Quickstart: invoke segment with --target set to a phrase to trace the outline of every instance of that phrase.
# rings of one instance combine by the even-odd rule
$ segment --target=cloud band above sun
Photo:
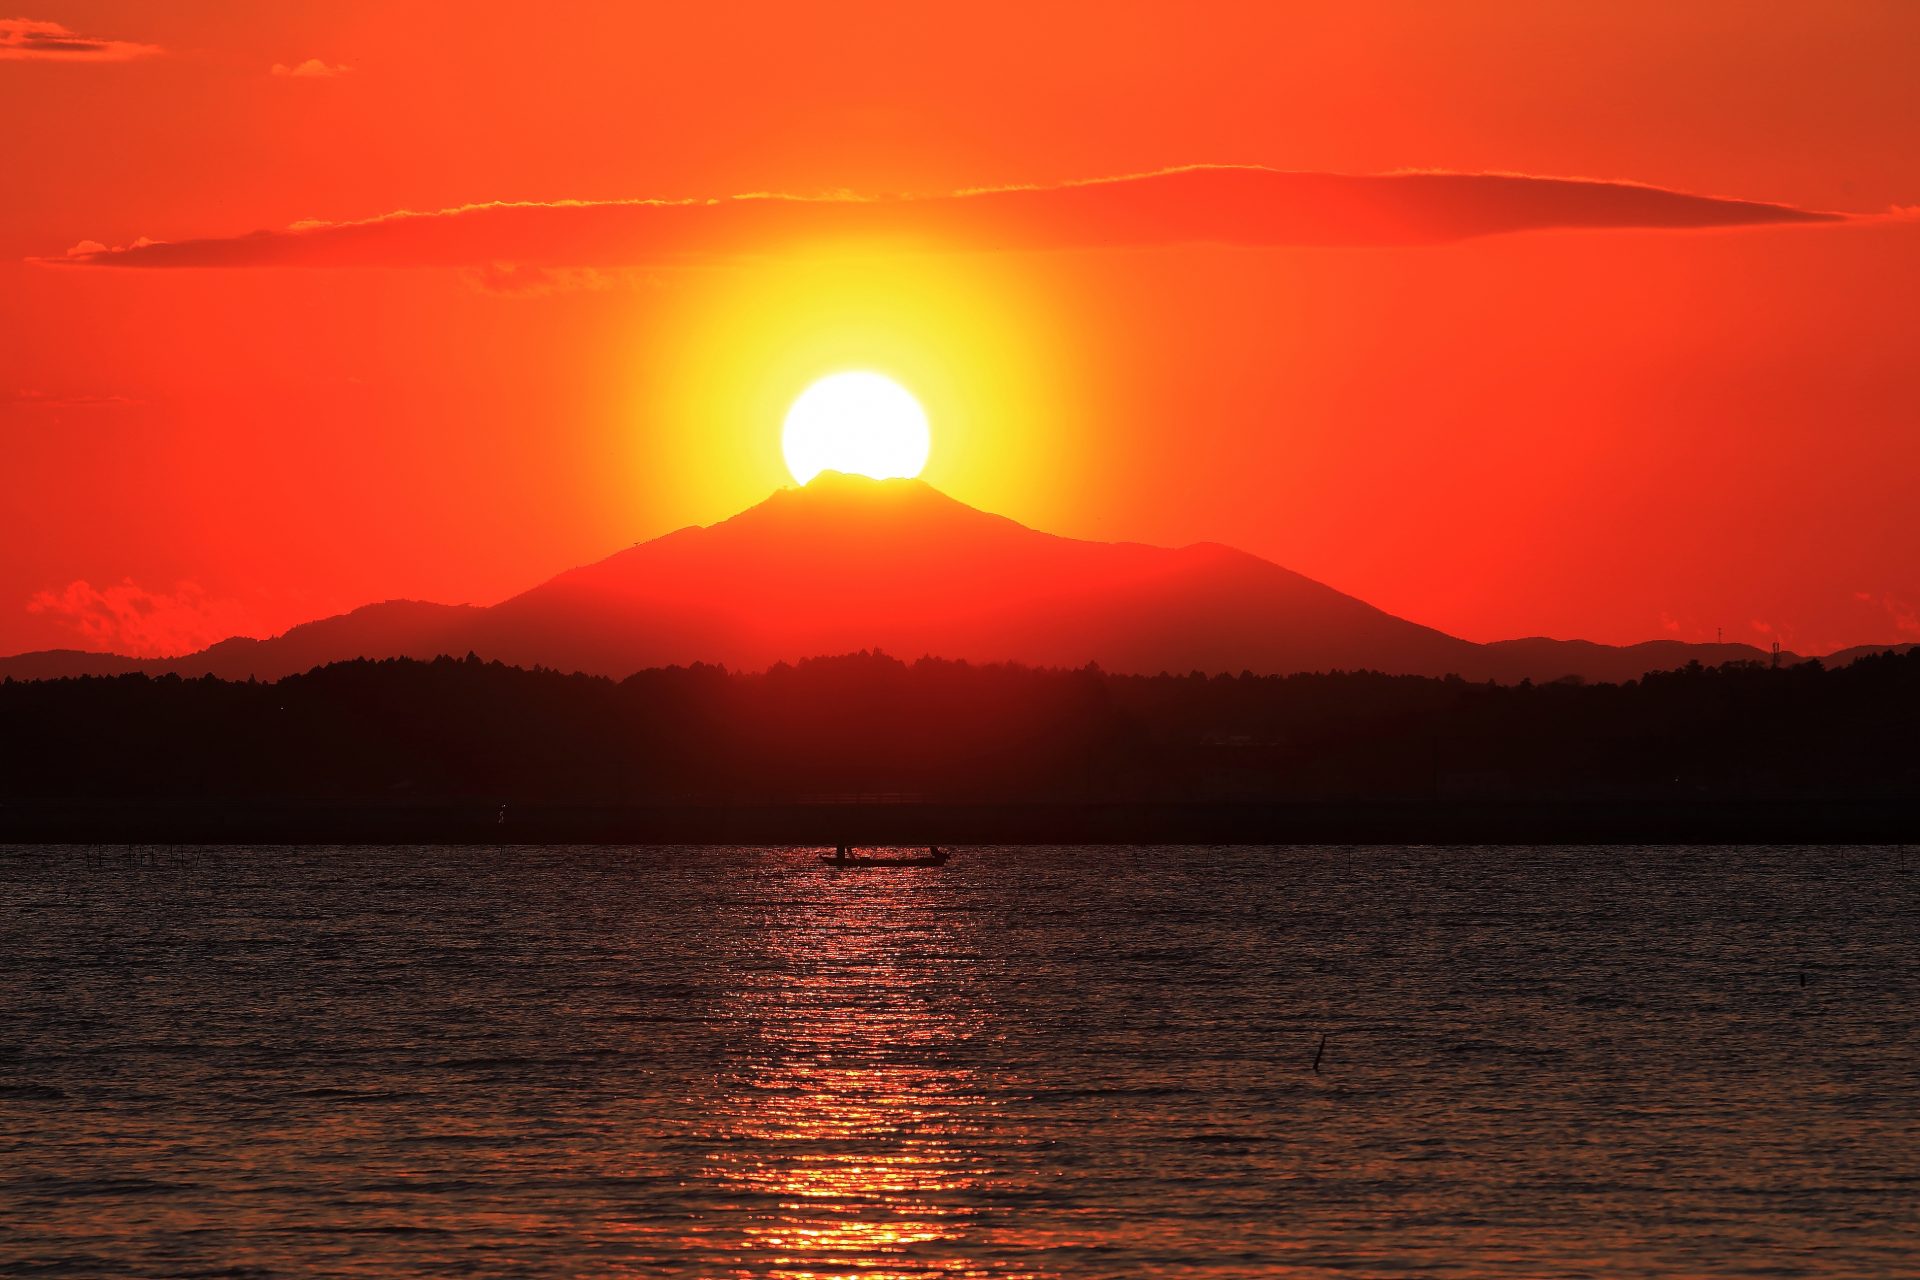
[[[624,200],[478,204],[433,212],[403,211],[352,223],[300,223],[284,230],[106,248],[85,242],[64,261],[85,265],[160,267],[470,265],[505,261],[558,267],[650,265],[700,257],[760,253],[823,240],[974,250],[1038,250],[1209,244],[1255,247],[1430,245],[1516,231],[1602,228],[1681,229],[1836,221],[1841,216],[1776,204],[1702,196],[1631,183],[1487,174],[1418,173],[1366,176],[1289,172],[1247,166],[1204,166],[1045,187],[1013,187],[934,196],[869,198],[754,195],[695,201]]]

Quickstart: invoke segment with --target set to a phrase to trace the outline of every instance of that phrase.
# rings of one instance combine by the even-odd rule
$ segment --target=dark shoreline
[[[477,802],[404,805],[298,802],[213,803],[22,801],[0,802],[0,844],[654,844],[953,844],[1920,844],[1920,803],[1907,799],[1836,800],[1451,802],[1394,800],[1237,804],[930,804],[806,804],[520,805]]]

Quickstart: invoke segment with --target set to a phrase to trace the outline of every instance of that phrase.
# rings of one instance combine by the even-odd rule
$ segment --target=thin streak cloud
[[[318,58],[310,58],[296,64],[274,63],[270,69],[273,76],[285,78],[308,79],[336,78],[350,72],[353,68],[344,64],[330,64]]]
[[[1204,166],[1043,187],[1012,187],[933,196],[811,198],[763,194],[681,202],[643,199],[478,204],[430,212],[401,211],[350,223],[305,222],[282,230],[105,248],[82,244],[60,261],[79,265],[141,267],[350,266],[467,266],[495,262],[560,267],[642,266],[700,257],[765,253],[820,240],[963,250],[1041,250],[1212,244],[1252,247],[1436,245],[1503,233],[1559,229],[1689,229],[1837,221],[1841,216],[1770,203],[1695,195],[1631,183],[1488,174],[1414,173],[1366,176],[1289,172],[1247,166]]]

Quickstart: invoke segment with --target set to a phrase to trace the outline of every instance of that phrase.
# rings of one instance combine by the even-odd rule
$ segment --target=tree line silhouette
[[[802,802],[827,798],[908,797],[931,802],[1207,802],[1464,798],[1580,799],[1920,798],[1920,764],[1909,737],[1920,716],[1920,650],[1865,658],[1844,668],[1692,665],[1623,684],[1498,685],[1361,672],[1277,676],[1142,676],[852,654],[740,674],[705,665],[646,670],[621,681],[466,659],[350,661],[266,684],[134,675],[0,684],[0,801],[37,799],[680,804]]]

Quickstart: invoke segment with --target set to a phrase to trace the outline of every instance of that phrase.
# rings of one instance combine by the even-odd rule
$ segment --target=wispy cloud
[[[55,393],[37,389],[22,389],[9,392],[0,392],[0,405],[9,405],[21,408],[52,411],[72,409],[114,408],[139,404],[136,398],[114,393],[82,392]]]
[[[473,265],[496,263],[557,267],[637,266],[708,256],[760,253],[825,239],[968,250],[1046,250],[1209,243],[1252,247],[1433,245],[1516,231],[1585,228],[1702,228],[1834,221],[1838,216],[1783,205],[1696,195],[1628,183],[1486,174],[1415,173],[1367,176],[1285,172],[1256,167],[1208,166],[1045,187],[1004,188],[934,196],[806,198],[761,194],[693,201],[633,200],[487,203],[428,212],[400,211],[356,222],[299,224],[286,229],[71,253],[66,261],[84,264],[153,267]]]
[[[333,78],[349,73],[353,68],[344,64],[329,64],[319,58],[311,58],[293,65],[276,63],[271,66],[271,74],[278,77],[306,79]]]
[[[501,297],[542,297],[566,293],[607,291],[619,287],[652,282],[652,273],[629,268],[563,267],[532,267],[507,263],[488,263],[464,269],[462,276],[477,292]]]
[[[98,589],[85,580],[77,580],[60,590],[34,593],[26,605],[27,612],[49,616],[69,630],[88,649],[105,650],[133,657],[169,657],[197,651],[216,641],[251,630],[249,611],[236,601],[212,598],[194,582],[180,582],[169,592],[155,592],[127,580]]]
[[[0,20],[0,60],[31,60],[77,62],[123,62],[156,55],[164,52],[159,46],[130,41],[93,36],[75,32],[56,22],[18,18]]]
[[[1899,634],[1920,638],[1920,608],[1900,597],[1889,593],[1862,592],[1855,592],[1855,600],[1871,605],[1878,605],[1885,613],[1888,620]]]

